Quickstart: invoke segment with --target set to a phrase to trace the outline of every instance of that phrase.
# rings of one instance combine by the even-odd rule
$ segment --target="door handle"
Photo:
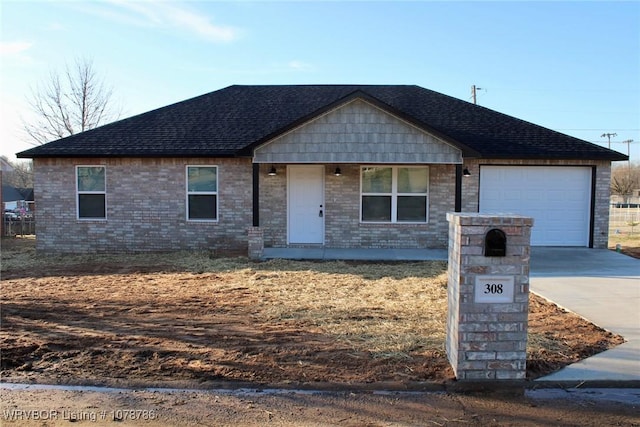
[[[322,207],[324,206],[320,205],[319,215],[317,216],[322,217],[323,217],[323,211]]]

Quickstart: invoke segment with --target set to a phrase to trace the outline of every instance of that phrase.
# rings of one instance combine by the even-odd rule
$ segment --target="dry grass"
[[[244,265],[246,258],[215,259],[205,252],[154,253],[128,254],[92,254],[82,255],[60,254],[36,254],[35,245],[35,236],[22,237],[18,236],[14,238],[2,238],[2,252],[0,273],[19,269],[35,271],[42,271],[61,270],[81,265],[94,264],[115,265],[119,264],[130,265],[165,267],[191,272],[201,272],[211,269],[212,271],[226,268],[234,269],[239,265]]]
[[[609,248],[615,248],[616,244],[620,244],[624,247],[635,248],[640,248],[640,225],[635,227],[635,232],[632,234],[630,231],[630,226],[628,231],[617,229],[611,229],[609,236]],[[616,234],[616,230],[620,232]]]
[[[311,263],[276,260],[262,264],[252,272],[248,285],[257,292],[261,301],[267,308],[264,313],[274,320],[294,319],[323,330],[349,345],[356,351],[368,351],[381,356],[407,357],[408,352],[426,348],[441,348],[445,337],[446,289],[446,264],[441,262],[428,262],[401,264],[368,264],[352,265],[342,262]]]
[[[634,227],[634,233],[631,232],[631,227],[626,227],[610,228],[609,241],[608,247],[613,250],[619,250],[625,254],[636,258],[640,258],[640,225]]]
[[[150,266],[166,275],[164,281],[172,281],[172,272],[211,276],[211,286],[198,291],[221,294],[233,290],[246,290],[259,304],[259,317],[265,322],[294,321],[332,335],[339,341],[356,351],[365,351],[380,357],[405,358],[411,352],[422,349],[444,350],[447,302],[446,297],[446,262],[381,263],[309,262],[278,260],[258,263],[242,258],[216,258],[206,252],[180,252],[168,254],[86,255],[60,255],[36,256],[33,242],[17,239],[2,241],[7,249],[2,252],[1,272],[36,271],[48,276],[69,274],[80,267],[84,273],[90,273],[91,266],[128,266],[128,271]]]

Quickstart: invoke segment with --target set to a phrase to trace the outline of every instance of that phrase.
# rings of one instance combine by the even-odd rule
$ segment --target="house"
[[[34,197],[34,193],[32,188],[18,188],[8,185],[2,185],[2,202],[5,210],[14,210],[23,209],[29,211],[33,211]]]
[[[13,172],[13,167],[4,157],[0,157],[0,208],[2,208],[3,213],[3,217],[0,221],[0,236],[4,236],[4,206],[2,202],[4,199],[2,188],[3,188],[3,172]]]
[[[17,157],[33,159],[38,210],[37,249],[48,252],[162,251],[203,248],[223,252],[243,252],[258,256],[262,247],[405,248],[447,248],[447,211],[523,213],[535,217],[532,245],[603,247],[607,246],[610,162],[628,158],[622,154],[471,103],[416,86],[364,85],[243,86],[235,85],[21,152]]]

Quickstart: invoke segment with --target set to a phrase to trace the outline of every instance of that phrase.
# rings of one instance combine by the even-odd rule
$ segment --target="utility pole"
[[[621,142],[627,144],[628,160],[628,175],[629,179],[631,179],[631,175],[630,154],[630,145],[633,141],[633,139],[629,139]]]
[[[634,140],[630,139],[621,142],[627,144],[628,160],[628,174],[627,178],[629,183],[633,182],[632,181],[631,175],[630,152],[630,145],[633,141]],[[629,191],[633,192],[633,190],[629,184]],[[629,200],[625,197],[626,201],[628,202]],[[631,195],[632,194],[628,195],[631,196]]]
[[[611,137],[613,137],[617,136],[617,133],[604,133],[600,136],[603,137],[607,137],[608,139],[608,147],[610,150],[611,146]]]
[[[477,90],[484,90],[481,88],[475,86],[477,85],[473,84],[471,89],[472,99],[474,105],[477,104],[477,99],[476,94]]]
[[[626,143],[628,148],[628,153],[629,161],[630,163],[630,145],[633,141],[633,139],[629,139],[621,142],[624,144]]]

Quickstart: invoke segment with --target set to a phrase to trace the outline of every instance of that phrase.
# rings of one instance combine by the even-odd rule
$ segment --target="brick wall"
[[[259,177],[260,193],[260,226],[264,231],[264,247],[285,247],[287,242],[287,173],[286,165],[276,165],[277,175],[269,177],[268,172],[272,165],[262,164],[260,167]]]
[[[35,196],[38,204],[37,247],[39,251],[68,253],[169,251],[184,249],[204,249],[230,253],[247,252],[247,230],[251,223],[252,208],[251,201],[251,162],[247,159],[34,159]],[[218,165],[218,189],[219,217],[218,222],[195,222],[186,220],[185,165]],[[76,216],[76,200],[75,165],[106,165],[107,209],[107,220],[78,220]]]
[[[362,247],[445,248],[447,228],[445,213],[454,211],[455,179],[455,165],[430,165],[429,224],[424,225],[382,224],[363,224],[359,222],[360,196],[360,165],[341,165],[342,177],[333,176],[334,165],[327,166],[325,172],[325,244],[329,247]],[[479,165],[491,164],[512,165],[596,166],[596,205],[594,215],[594,248],[606,248],[608,240],[610,163],[606,161],[597,162],[591,161],[511,160],[481,160],[466,160],[464,166],[470,170],[472,176],[463,179],[462,192],[462,212],[477,212],[479,197]],[[270,165],[262,165],[260,176],[261,184],[261,226],[265,228],[265,247],[286,247],[287,220],[286,215],[287,198],[286,185],[286,165],[278,165],[278,175],[274,177],[266,176]]]
[[[447,228],[446,213],[454,209],[455,165],[430,165],[429,204],[429,222],[425,224],[368,224],[360,223],[360,165],[340,164],[342,175],[338,177],[333,174],[335,166],[326,166],[325,171],[325,246],[335,248],[350,248],[354,247],[375,248],[444,248],[447,244]],[[260,225],[264,230],[264,243],[266,247],[286,247],[287,217],[286,165],[277,165],[278,174],[274,176],[267,176],[271,165],[262,165],[260,172]]]
[[[455,174],[455,165],[429,165],[429,218],[427,224],[372,224],[360,223],[360,165],[341,165],[342,174],[339,178],[333,175],[333,169],[328,168],[325,180],[325,201],[326,205],[325,222],[326,245],[330,247],[405,248],[432,248],[447,247],[447,228],[446,213],[454,210]]]
[[[35,159],[34,166],[36,185],[35,194],[38,205],[37,246],[40,251],[61,252],[167,251],[181,249],[203,249],[247,253],[247,229],[252,225],[252,184],[251,163],[250,159]],[[428,224],[360,224],[360,164],[340,164],[342,176],[333,176],[334,165],[326,165],[325,172],[325,242],[327,247],[345,248],[354,247],[445,248],[447,244],[447,230],[446,213],[454,211],[455,181],[455,165],[430,165],[429,220]],[[467,160],[464,164],[473,175],[462,182],[462,211],[473,212],[478,210],[479,164],[510,164],[596,166],[596,197],[594,247],[607,247],[610,162],[571,161],[541,161]],[[276,165],[278,174],[268,177],[269,163],[260,166],[260,226],[264,232],[264,246],[269,247],[285,247],[287,243],[287,182],[286,165]],[[211,164],[219,166],[219,222],[211,223],[186,221],[185,165]],[[92,164],[107,166],[107,221],[76,220],[75,166]]]

